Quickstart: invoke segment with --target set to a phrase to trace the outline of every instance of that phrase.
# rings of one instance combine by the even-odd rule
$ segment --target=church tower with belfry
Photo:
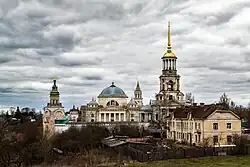
[[[134,91],[134,101],[135,101],[137,105],[142,106],[143,106],[143,102],[142,91],[139,84],[139,81],[137,81],[137,83],[136,87]]]
[[[163,55],[161,59],[162,59],[162,72],[159,78],[160,80],[160,88],[159,93],[156,94],[156,100],[157,104],[162,107],[161,108],[162,110],[161,115],[163,115],[170,112],[175,108],[183,105],[184,103],[184,94],[181,92],[180,87],[180,75],[178,75],[177,68],[177,58],[176,54],[172,51],[171,38],[171,33],[170,22],[168,22],[168,38],[167,49]]]
[[[56,79],[54,76],[52,89],[50,92],[50,98],[49,102],[45,108],[44,106],[43,123],[43,133],[48,137],[52,136],[54,133],[55,120],[58,119],[63,119],[65,116],[64,108],[60,102],[60,95],[57,84],[56,83]]]

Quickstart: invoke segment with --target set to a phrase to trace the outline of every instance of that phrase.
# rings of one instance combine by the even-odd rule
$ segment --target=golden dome
[[[176,58],[176,57],[175,53],[171,51],[172,52],[167,51],[164,53],[164,57],[172,57]]]

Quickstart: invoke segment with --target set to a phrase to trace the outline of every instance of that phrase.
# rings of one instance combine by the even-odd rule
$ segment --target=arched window
[[[172,92],[173,88],[173,81],[171,79],[168,83],[168,90],[171,90]]]
[[[112,100],[108,102],[107,105],[108,106],[119,106],[119,103],[117,101],[113,100]]]
[[[169,95],[169,100],[173,100],[173,96],[171,95]]]

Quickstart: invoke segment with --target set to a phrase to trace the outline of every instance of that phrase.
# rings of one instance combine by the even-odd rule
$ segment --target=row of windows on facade
[[[194,124],[193,122],[187,123],[189,122],[176,122],[176,129],[178,130],[185,129],[183,130],[188,130],[188,126],[190,130],[193,130],[193,125],[195,125],[194,129],[196,130],[200,130],[201,128],[201,123],[196,123]],[[175,128],[175,122],[172,122],[172,127]]]
[[[185,133],[177,132],[177,137],[176,135],[177,139],[179,139],[189,141],[190,139],[190,135],[189,133]],[[218,135],[214,135],[213,137],[213,141],[214,145],[218,144],[219,142],[219,137]],[[228,135],[227,138],[227,144],[229,144],[229,145],[233,143],[233,137],[230,135]],[[195,137],[195,142],[201,142],[201,136],[200,134],[196,134]],[[174,137],[174,134],[172,134],[172,137]]]
[[[101,118],[104,118],[104,113],[102,113],[101,116]],[[114,113],[111,113],[111,117],[114,117]],[[116,113],[116,117],[119,117],[119,113]],[[134,114],[130,114],[130,117],[134,117]],[[93,114],[91,114],[91,117],[95,117],[95,115]],[[107,112],[106,117],[109,117],[109,114]],[[121,117],[125,116],[123,115],[125,114],[121,113]]]
[[[190,136],[191,134],[190,133],[186,133],[176,132],[177,136],[176,134],[177,139],[179,139],[189,141],[191,139]],[[195,142],[200,142],[201,140],[201,135],[200,134],[196,134],[195,137]],[[173,133],[172,132],[172,137],[175,137],[173,135],[175,134]]]
[[[227,138],[227,144],[230,144],[228,145],[233,144],[233,137],[230,135],[228,135]],[[220,136],[216,135],[214,136],[213,137],[213,143],[215,144],[219,144],[219,137]]]
[[[188,130],[188,126],[190,130],[193,130],[193,124],[194,126],[193,122],[187,123],[189,122],[176,122],[176,126],[177,130],[184,129],[184,130]],[[199,123],[195,123],[195,125],[194,129],[196,130],[200,130],[201,128],[201,124]],[[219,124],[217,123],[213,123],[213,130],[218,130],[219,126]],[[232,123],[226,123],[227,130],[228,129],[232,129]],[[173,122],[172,125],[173,128],[175,128],[175,122]]]
[[[218,130],[219,128],[219,124],[217,123],[213,123],[213,130]],[[227,130],[228,129],[232,129],[232,123],[226,123]]]

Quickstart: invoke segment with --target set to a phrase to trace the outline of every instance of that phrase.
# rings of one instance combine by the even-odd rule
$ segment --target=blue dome
[[[107,97],[107,98],[111,97],[126,98],[127,98],[127,96],[121,88],[115,86],[113,81],[112,84],[112,85],[106,88],[102,91],[98,97],[99,98]]]

